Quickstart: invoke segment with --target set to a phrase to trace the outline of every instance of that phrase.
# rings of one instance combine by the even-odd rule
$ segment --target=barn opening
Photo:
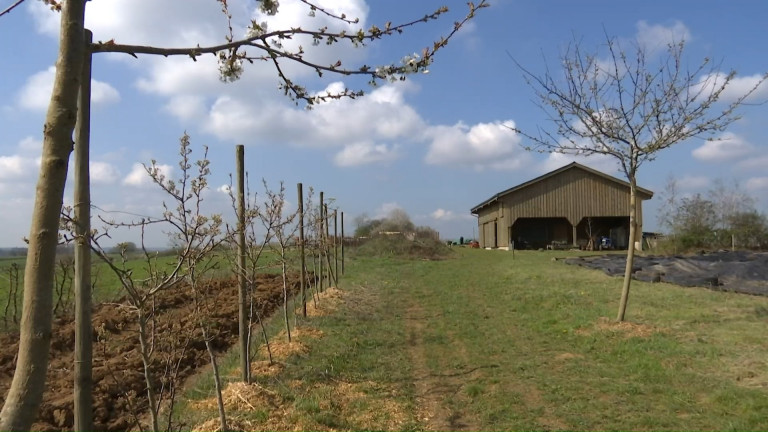
[[[638,229],[636,239],[629,240],[630,185],[625,181],[574,162],[538,177],[495,194],[471,209],[471,213],[477,216],[480,247],[486,248],[502,248],[563,249],[576,247],[587,248],[591,245],[596,249],[603,245],[616,249],[625,249],[634,244],[637,249],[642,249],[643,201],[653,198],[653,191],[638,187],[635,214]]]

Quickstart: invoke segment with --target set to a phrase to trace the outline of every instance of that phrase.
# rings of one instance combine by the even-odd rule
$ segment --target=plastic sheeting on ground
[[[768,253],[720,251],[689,256],[635,256],[633,268],[633,279],[649,282],[665,282],[679,285],[704,287],[716,290],[768,296]],[[623,255],[604,255],[592,257],[566,258],[565,263],[603,270],[607,275],[623,277],[627,258]]]

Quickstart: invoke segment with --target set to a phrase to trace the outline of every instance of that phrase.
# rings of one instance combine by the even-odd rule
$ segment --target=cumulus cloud
[[[575,162],[589,167],[613,176],[619,175],[618,170],[619,165],[616,158],[606,155],[602,155],[598,154],[589,156],[564,154],[560,153],[551,153],[544,161],[539,164],[538,171],[544,173],[552,171],[562,167],[570,163]]]
[[[705,142],[703,145],[693,150],[692,153],[693,157],[702,161],[711,162],[719,162],[730,161],[741,158],[753,152],[754,148],[751,144],[738,135],[731,133],[726,133],[714,140]]]
[[[687,175],[676,180],[676,184],[679,189],[683,191],[700,190],[709,187],[711,181],[709,177],[703,176],[697,176]]]
[[[768,191],[768,177],[752,177],[747,180],[746,184],[746,188],[751,191],[758,191],[762,192],[764,191]]]
[[[373,219],[382,219],[388,217],[393,211],[400,210],[404,209],[396,202],[386,202],[381,205],[374,213]]]
[[[741,168],[750,170],[753,169],[758,170],[756,169],[764,170],[768,165],[768,155],[762,155],[764,156],[751,157],[742,161],[737,165]]]
[[[736,101],[750,92],[752,92],[745,100],[745,102],[758,102],[768,100],[768,83],[763,79],[763,75],[759,74],[754,75],[740,76],[734,76],[721,93],[719,100],[727,103],[731,103]],[[727,78],[727,74],[720,72],[702,76],[696,84],[692,86],[692,94],[700,93],[703,97],[709,95],[720,88],[725,82]]]
[[[108,184],[116,182],[120,175],[118,169],[113,165],[107,162],[91,161],[89,165],[90,167],[90,175],[91,181],[95,183]]]
[[[366,165],[374,163],[383,163],[390,162],[398,158],[398,153],[396,147],[383,144],[376,145],[370,142],[363,142],[346,146],[343,150],[336,154],[334,160],[337,165],[343,167]]]
[[[39,166],[39,159],[17,155],[13,155],[9,156],[0,156],[0,180],[17,180],[25,178],[30,178],[30,175],[37,171],[37,167]]]
[[[129,174],[124,178],[122,183],[125,185],[140,187],[145,187],[154,183],[146,171],[143,165],[139,163],[134,163]],[[173,172],[173,168],[171,165],[163,164],[158,164],[157,166],[161,174],[168,178],[172,177]]]
[[[38,139],[31,136],[27,136],[19,142],[18,147],[19,150],[26,153],[39,153],[42,148],[42,140]]]
[[[430,214],[431,217],[436,220],[441,221],[447,221],[466,220],[473,219],[473,215],[462,213],[458,214],[450,210],[446,210],[441,208],[439,208]]]
[[[689,42],[692,38],[691,33],[685,24],[680,21],[676,21],[668,26],[658,24],[652,25],[642,19],[636,25],[637,30],[636,39],[640,46],[651,52],[663,50],[669,45],[683,41]]]
[[[368,141],[394,140],[411,141],[418,139],[420,131],[424,128],[424,122],[415,110],[404,102],[404,93],[415,89],[413,85],[405,83],[385,86],[375,90],[364,98],[353,100],[339,100],[321,104],[309,111],[284,104],[275,103],[274,99],[252,100],[230,95],[219,97],[210,109],[205,124],[206,130],[220,138],[244,142],[252,141],[254,136],[259,136],[259,141],[313,147],[340,147]],[[330,83],[326,90],[331,91],[344,83]]]
[[[516,125],[512,120],[481,123],[471,126],[460,122],[452,126],[432,126],[423,134],[431,141],[425,160],[427,164],[438,165],[469,166],[479,169],[489,168],[502,170],[519,168],[527,162],[530,156],[519,146],[520,138],[518,134],[511,129]]]
[[[30,76],[18,96],[18,103],[22,108],[34,111],[45,111],[48,106],[53,88],[53,84],[56,67],[52,66],[46,70],[36,73]],[[101,82],[93,79],[91,83],[92,89],[92,100],[93,105],[114,103],[119,101],[120,97],[118,91],[107,83]]]

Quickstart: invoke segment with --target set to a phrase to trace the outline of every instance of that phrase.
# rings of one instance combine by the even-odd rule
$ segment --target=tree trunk
[[[74,211],[76,238],[75,249],[75,274],[74,278],[75,300],[75,341],[74,364],[74,429],[80,431],[93,430],[92,415],[93,408],[92,399],[92,361],[93,353],[92,345],[93,337],[92,333],[91,264],[90,235],[91,228],[90,219],[90,191],[89,158],[91,79],[91,49],[86,49],[84,59],[79,99],[79,108],[75,134],[74,178],[75,182],[74,201]],[[85,36],[86,45],[92,41],[92,33],[86,29]]]
[[[23,312],[20,328],[19,350],[13,379],[0,415],[0,431],[29,430],[36,417],[45,386],[51,335],[52,311],[52,295],[59,222],[69,158],[73,146],[72,135],[76,120],[77,104],[84,53],[84,22],[85,0],[67,0],[63,5],[61,17],[60,45],[53,91],[45,122],[42,156],[29,237],[29,245],[25,268]]]
[[[630,178],[630,193],[629,218],[630,222],[629,231],[629,244],[627,254],[622,294],[617,319],[618,323],[624,321],[628,300],[634,262],[635,246],[635,241],[637,229],[636,208],[636,194],[637,190],[636,179],[633,174]]]
[[[146,304],[142,301],[137,304],[138,312],[138,318],[139,330],[138,334],[140,343],[140,351],[142,359],[143,369],[150,415],[152,424],[152,432],[159,432],[159,408],[155,391],[151,361],[151,353],[152,349],[147,338],[147,316],[144,308]]]

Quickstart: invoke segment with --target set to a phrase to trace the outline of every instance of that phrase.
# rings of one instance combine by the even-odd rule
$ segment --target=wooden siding
[[[556,176],[548,178],[499,199],[504,202],[504,207],[509,209],[509,221],[504,221],[511,224],[519,217],[565,217],[573,225],[578,224],[582,218],[590,216],[627,216],[629,211],[629,190],[611,181],[579,169],[570,169]]]
[[[500,247],[509,246],[509,234],[510,228],[518,218],[549,218],[564,217],[575,227],[586,217],[626,217],[629,213],[629,188],[617,182],[575,166],[564,171],[498,197],[496,201],[477,209],[481,247],[494,247],[493,234],[493,223],[497,222],[496,245]],[[638,196],[637,205],[637,221],[641,237],[643,219],[642,206],[642,199]]]

